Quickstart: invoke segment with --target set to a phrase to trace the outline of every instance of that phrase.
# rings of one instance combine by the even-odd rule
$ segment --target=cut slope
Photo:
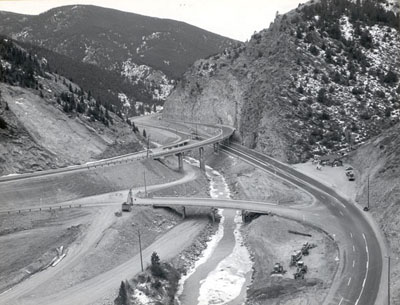
[[[236,126],[243,143],[285,161],[294,162],[306,160],[314,154],[324,154],[334,151],[345,151],[386,129],[399,119],[399,83],[400,41],[399,28],[395,13],[381,8],[378,2],[370,0],[361,2],[325,0],[304,5],[293,11],[277,18],[269,28],[253,35],[251,40],[243,46],[226,49],[223,53],[196,62],[185,74],[165,104],[164,115],[169,118],[194,121],[223,123]]]

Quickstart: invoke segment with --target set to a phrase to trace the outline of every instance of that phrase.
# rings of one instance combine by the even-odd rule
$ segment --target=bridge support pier
[[[214,149],[214,153],[219,154],[219,142],[213,144]]]
[[[212,207],[211,210],[211,214],[212,222],[214,225],[215,221],[215,216],[217,209]]]
[[[200,169],[203,171],[205,171],[205,166],[204,153],[204,149],[205,148],[201,147],[199,149],[199,153]]]
[[[183,153],[179,153],[177,154],[178,160],[178,167],[179,171],[183,171]]]
[[[244,223],[246,223],[246,211],[245,210],[241,210],[241,215],[243,224]]]
[[[182,219],[184,220],[186,217],[186,210],[185,206],[182,206]]]

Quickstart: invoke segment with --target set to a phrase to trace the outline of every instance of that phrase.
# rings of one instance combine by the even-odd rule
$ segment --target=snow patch
[[[206,279],[201,282],[200,295],[198,299],[199,305],[216,304],[226,304],[238,297],[246,280],[245,275],[252,270],[252,263],[249,252],[243,244],[243,238],[240,232],[240,228],[242,224],[241,214],[238,210],[235,218],[236,228],[234,232],[235,238],[235,245],[231,254],[219,263],[216,269],[210,273]]]

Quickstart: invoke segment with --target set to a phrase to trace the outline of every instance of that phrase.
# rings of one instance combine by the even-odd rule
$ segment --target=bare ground
[[[56,249],[62,245],[66,250],[85,230],[90,220],[91,213],[89,210],[76,208],[74,209],[69,209],[35,212],[25,212],[10,214],[0,214],[0,242],[2,246],[0,248],[0,274],[6,274],[8,275],[0,278],[0,293],[35,273],[44,269],[57,254]]]
[[[296,221],[286,219],[275,216],[261,216],[243,227],[245,241],[254,262],[252,282],[247,291],[247,304],[252,305],[262,304],[275,305],[293,305],[304,304],[317,305],[322,303],[332,282],[337,266],[335,259],[337,255],[337,249],[335,243],[323,232],[302,224]],[[244,162],[239,159],[220,154],[215,159],[216,168],[223,173],[231,189],[233,198],[272,202],[283,204],[309,204],[313,202],[312,196],[289,183]],[[293,280],[294,268],[289,268],[290,256],[294,250],[300,250],[304,242],[314,243],[318,246],[310,251],[310,255],[305,257],[304,261],[309,270],[304,280]],[[276,262],[282,263],[287,272],[283,277],[270,275]],[[288,233],[289,229],[313,235],[312,238],[305,237]]]
[[[289,305],[294,304],[322,304],[332,282],[337,266],[335,259],[337,251],[334,241],[322,232],[293,221],[274,216],[260,216],[244,228],[246,243],[251,251],[254,262],[252,283],[247,292],[247,304]],[[290,257],[294,250],[300,250],[304,242],[314,243],[318,246],[310,250],[310,254],[302,257],[304,262],[308,267],[308,271],[304,280],[293,280],[294,267],[289,267]],[[287,272],[282,276],[270,275],[276,262],[281,263]],[[313,236],[307,237],[291,234],[287,230],[302,232]]]

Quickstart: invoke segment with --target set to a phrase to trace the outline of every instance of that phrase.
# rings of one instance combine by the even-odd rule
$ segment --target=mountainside
[[[223,123],[236,126],[241,142],[285,161],[297,162],[307,159],[314,154],[324,154],[334,151],[345,152],[398,121],[400,109],[399,97],[400,45],[398,5],[393,2],[375,1],[321,0],[301,5],[295,10],[277,18],[269,28],[253,35],[250,41],[243,45],[226,49],[223,53],[196,62],[183,77],[167,100],[164,110],[164,117],[195,121]]]
[[[56,74],[48,72],[46,68],[47,64],[44,60],[39,60],[9,39],[1,37],[0,42],[0,176],[7,174],[21,173],[34,170],[39,170],[81,163],[93,160],[98,156],[109,155],[117,146],[119,152],[133,152],[139,150],[141,146],[132,129],[123,119],[114,114],[111,105],[94,99],[89,92],[85,92],[76,84]]]
[[[369,190],[370,212],[378,222],[388,242],[389,250],[389,255],[393,258],[392,262],[391,279],[392,284],[391,288],[393,305],[400,303],[400,262],[398,258],[400,254],[400,241],[398,237],[400,229],[400,127],[399,123],[385,131],[380,135],[372,139],[355,151],[349,155],[349,161],[354,167],[356,171],[356,182],[359,190],[356,200],[366,206],[368,199],[368,178],[369,180]]]
[[[0,11],[0,32],[17,40],[34,44],[64,55],[81,62],[96,65],[104,70],[113,71],[127,79],[132,84],[147,92],[148,96],[144,95],[138,96],[131,92],[124,92],[131,100],[149,103],[163,101],[173,87],[174,80],[180,77],[183,72],[196,60],[219,52],[228,46],[234,44],[233,40],[214,34],[182,22],[143,16],[94,6],[78,5],[55,8],[36,16],[22,15]]]

